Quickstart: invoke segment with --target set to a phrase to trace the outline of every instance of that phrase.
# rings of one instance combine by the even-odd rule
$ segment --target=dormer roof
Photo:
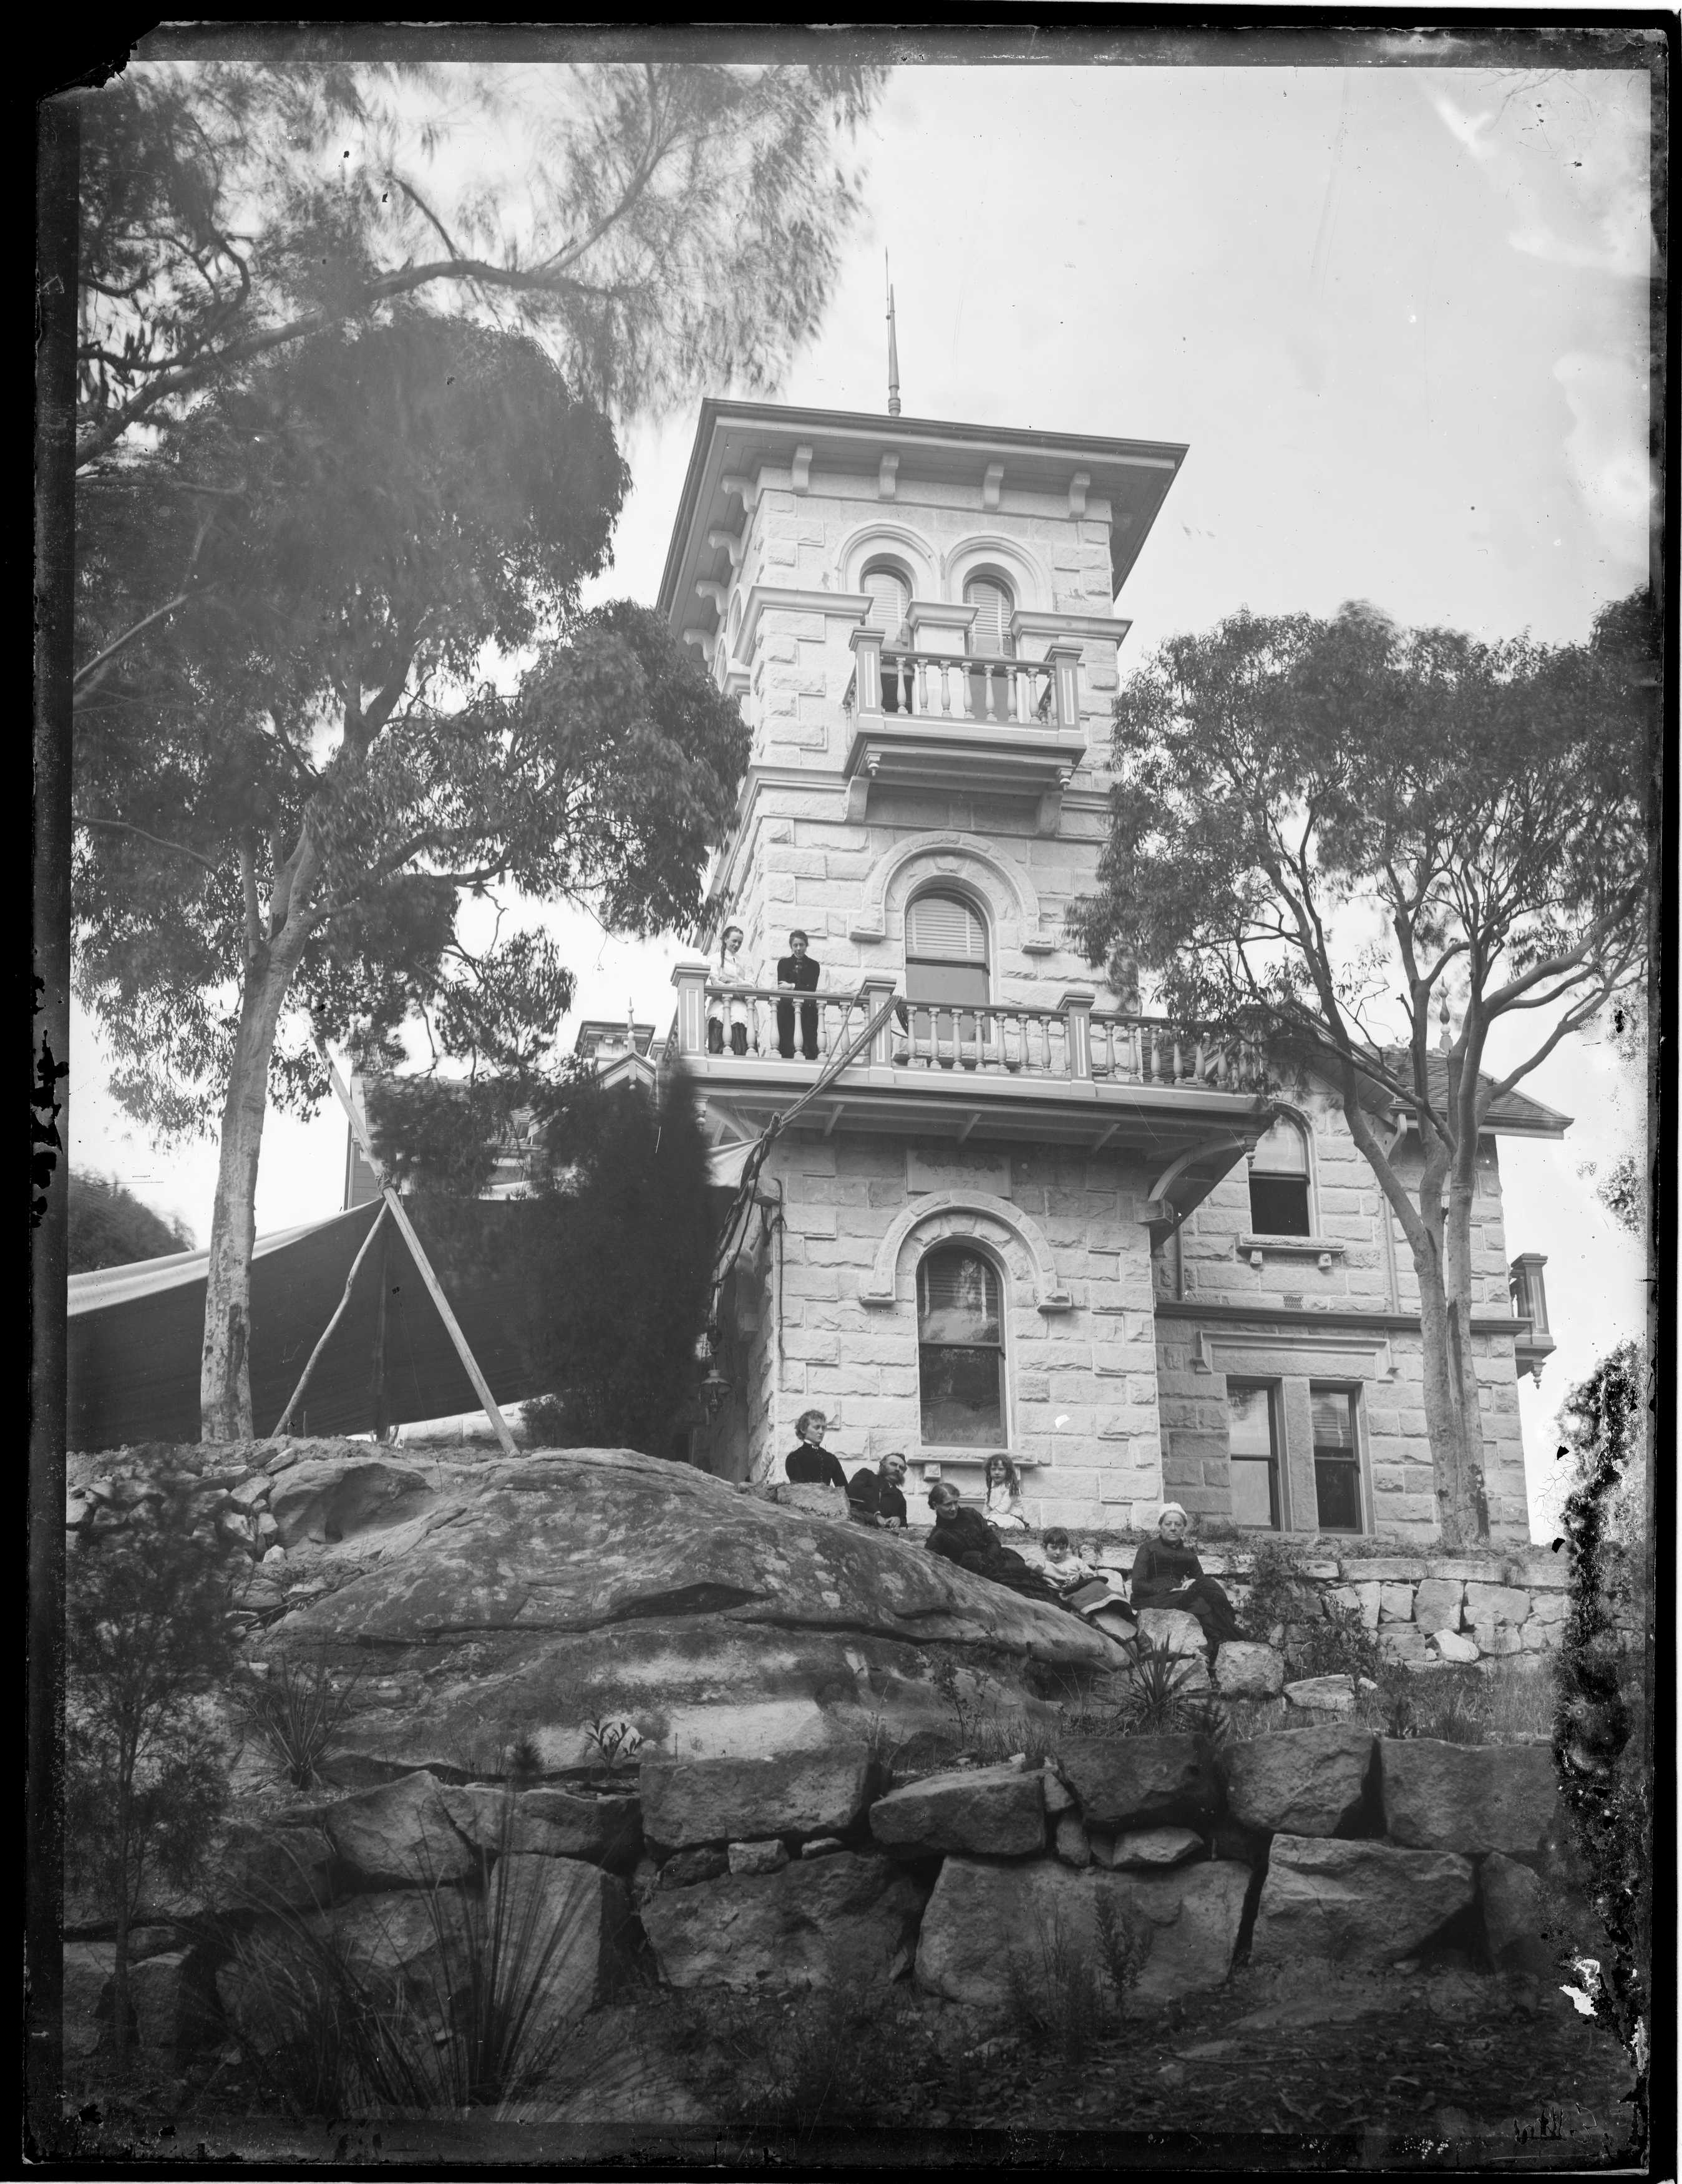
[[[695,582],[728,576],[723,549],[708,544],[710,532],[737,527],[736,496],[724,478],[755,476],[764,465],[793,471],[798,449],[810,449],[807,468],[877,477],[884,454],[899,454],[902,487],[918,478],[980,483],[990,465],[1003,465],[1003,488],[1070,494],[1072,510],[1089,495],[1110,504],[1112,596],[1121,589],[1188,451],[1184,444],[1111,438],[710,398],[704,400],[659,595],[660,610],[677,625],[693,598]]]

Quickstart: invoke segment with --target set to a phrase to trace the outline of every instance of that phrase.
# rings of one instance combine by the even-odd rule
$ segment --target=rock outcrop
[[[1176,1824],[1198,1826],[1214,1817],[1217,1787],[1206,1744],[1195,1736],[1167,1735],[1115,1740],[1088,1739],[1072,1741],[1061,1755],[1062,1774],[1078,1797],[1088,1825],[1113,1829]]]
[[[1471,1859],[1451,1853],[1400,1848],[1386,1842],[1275,1835],[1251,1942],[1252,1964],[1316,1958],[1351,1964],[1395,1962],[1416,1953],[1421,1944],[1473,1903],[1476,1877]]]
[[[1104,1956],[1100,1905],[1107,1901],[1116,1918],[1136,1920],[1150,1948],[1136,1992],[1149,2002],[1209,1991],[1224,1982],[1231,1966],[1250,1876],[1245,1867],[1210,1861],[1180,1867],[1161,1876],[1078,1869],[1054,1859],[996,1865],[951,1856],[945,1860],[923,1916],[916,1958],[917,1983],[950,2000],[994,2009],[1009,2007],[1021,1987],[1039,1998],[1075,1955],[1099,1967]]]
[[[897,1978],[911,1962],[927,1889],[901,1866],[886,1858],[842,1852],[816,1859],[795,1861],[766,1876],[726,1875],[686,1887],[660,1891],[643,1907],[642,1920],[664,1982],[677,1987],[721,1986],[760,1991],[792,1986],[872,1986]]]
[[[856,1740],[877,1719],[902,1738],[950,1724],[932,1672],[957,1648],[978,1704],[1051,1722],[1042,1678],[1080,1681],[1120,1663],[1118,1648],[1072,1613],[1022,1597],[928,1553],[916,1540],[760,1499],[697,1470],[625,1451],[578,1450],[448,1462],[370,1455],[368,1444],[316,1442],[273,1476],[273,1518],[292,1544],[263,1585],[276,1591],[253,1642],[257,1650],[298,1648],[343,1669],[376,1670],[406,1696],[398,1706],[362,1687],[344,1734],[339,1780],[362,1782],[424,1767],[455,1779],[500,1771],[499,1758],[518,1738],[530,1739],[545,1774],[585,1767],[593,1757],[588,1724],[604,1713],[629,1715],[652,1758],[773,1755]],[[276,1446],[222,1452],[235,1485]]]
[[[1382,1791],[1386,1832],[1398,1844],[1438,1850],[1540,1855],[1547,1841],[1557,1805],[1557,1778],[1551,1748],[1545,1743],[1470,1747],[1423,1738],[1384,1741],[1381,1748]]]
[[[1373,1754],[1373,1734],[1365,1728],[1333,1724],[1254,1738],[1232,1746],[1223,1757],[1228,1813],[1239,1825],[1255,1830],[1328,1837],[1354,1819],[1361,1807]]]
[[[956,1852],[1002,1857],[1039,1855],[1045,1849],[1044,1775],[1006,1765],[973,1769],[927,1777],[890,1792],[871,1807],[870,1825],[872,1836],[884,1849],[902,1854]]]

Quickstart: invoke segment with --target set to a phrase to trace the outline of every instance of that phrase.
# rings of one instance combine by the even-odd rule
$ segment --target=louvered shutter
[[[982,920],[968,903],[955,896],[933,894],[919,896],[911,906],[907,928],[907,953],[919,956],[985,964],[987,956],[986,934]]]
[[[862,584],[872,602],[866,626],[880,632],[889,644],[897,639],[903,627],[909,605],[908,588],[895,571],[884,568],[874,568],[866,571]]]
[[[1009,593],[995,580],[976,577],[965,585],[964,603],[978,610],[968,638],[972,655],[986,657],[1014,656],[1014,639],[1008,632],[1013,606]]]

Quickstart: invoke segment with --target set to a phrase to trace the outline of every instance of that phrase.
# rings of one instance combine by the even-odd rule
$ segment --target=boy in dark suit
[[[807,954],[808,935],[798,928],[789,933],[790,954],[777,961],[777,984],[806,994],[817,989],[819,967]],[[818,1055],[817,1031],[818,1011],[815,1001],[805,1001],[800,1004],[800,1022],[804,1058],[816,1060]],[[777,1014],[779,1054],[784,1058],[793,1058],[794,1004],[792,1000],[777,1001]]]

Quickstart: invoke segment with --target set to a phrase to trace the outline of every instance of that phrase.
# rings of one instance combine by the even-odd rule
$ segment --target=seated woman
[[[1206,1641],[1216,1645],[1245,1638],[1229,1597],[1216,1580],[1205,1575],[1196,1554],[1186,1543],[1189,1519],[1180,1504],[1169,1502],[1160,1512],[1157,1538],[1142,1544],[1136,1555],[1129,1585],[1133,1609],[1150,1607],[1181,1609],[1194,1615],[1201,1625]]]
[[[962,1508],[959,1488],[942,1481],[930,1490],[927,1499],[934,1513],[934,1526],[927,1543],[929,1550],[1027,1597],[1058,1602],[1057,1588],[1012,1550],[1003,1546],[991,1524],[977,1510]]]
[[[1021,1508],[1022,1490],[1020,1475],[1013,1461],[1003,1453],[989,1456],[984,1467],[984,1513],[987,1520],[1000,1530],[1027,1530],[1028,1523]]]

